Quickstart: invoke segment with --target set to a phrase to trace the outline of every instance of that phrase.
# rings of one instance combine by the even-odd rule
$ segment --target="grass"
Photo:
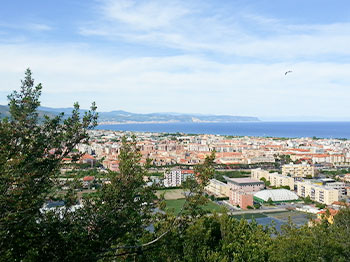
[[[170,211],[172,210],[175,214],[178,214],[180,211],[185,202],[185,199],[178,199],[174,200],[166,200],[167,209]],[[210,211],[222,212],[222,207],[219,205],[211,201],[209,201],[205,206],[205,210]]]
[[[183,189],[161,189],[163,190],[158,190],[157,189],[156,194],[159,198],[160,195],[164,193],[164,196],[165,200],[171,200],[182,199],[184,198]]]

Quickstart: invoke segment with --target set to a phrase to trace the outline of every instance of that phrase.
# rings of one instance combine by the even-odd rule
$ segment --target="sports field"
[[[185,202],[185,199],[179,199],[175,200],[166,200],[167,209],[170,211],[175,212],[173,213],[178,214],[180,211]],[[212,201],[209,201],[205,206],[205,210],[210,211],[215,211],[220,213],[223,209],[223,207],[217,204]]]
[[[183,189],[166,189],[164,190],[158,190],[156,193],[156,194],[158,197],[162,194],[164,193],[164,196],[165,200],[172,200],[181,199],[185,198]]]

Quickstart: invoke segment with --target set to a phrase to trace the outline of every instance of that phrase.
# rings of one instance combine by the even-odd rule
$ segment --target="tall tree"
[[[88,141],[88,130],[96,126],[97,116],[95,104],[92,104],[91,110],[80,116],[78,104],[76,102],[71,116],[67,118],[60,114],[52,118],[46,116],[40,120],[37,110],[40,105],[41,83],[35,86],[31,71],[27,69],[19,92],[15,91],[8,97],[11,116],[0,121],[0,229],[0,237],[1,259],[9,261],[30,260],[38,252],[34,247],[39,247],[43,240],[39,221],[43,218],[40,209],[51,192],[54,184],[54,180],[62,158],[66,156],[77,144]]]

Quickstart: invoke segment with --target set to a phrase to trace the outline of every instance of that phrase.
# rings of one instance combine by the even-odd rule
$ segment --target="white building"
[[[254,194],[254,200],[260,202],[268,202],[270,198],[273,202],[286,202],[298,200],[298,196],[293,192],[289,190],[285,189],[275,189],[271,190],[263,190],[258,192]]]
[[[315,171],[314,167],[306,163],[299,164],[295,164],[291,163],[292,164],[283,165],[282,168],[282,174],[286,176],[297,177],[305,177],[309,176],[314,177],[315,175]]]
[[[334,202],[339,200],[339,195],[338,190],[315,184],[314,184],[309,181],[298,181],[297,183],[296,181],[297,187],[297,192],[298,196],[305,198],[309,196],[311,200],[328,205],[330,205]]]
[[[167,187],[174,187],[181,186],[182,182],[186,180],[189,177],[194,175],[194,171],[192,170],[188,170],[172,169],[174,170],[166,171],[165,170],[164,177],[164,186]]]

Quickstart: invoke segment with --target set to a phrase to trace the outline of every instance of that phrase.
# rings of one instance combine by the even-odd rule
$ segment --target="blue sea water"
[[[263,122],[246,122],[224,123],[172,123],[150,124],[125,124],[99,125],[97,129],[113,130],[118,131],[160,132],[175,133],[177,132],[189,134],[210,134],[227,135],[240,136],[281,137],[287,137],[291,138],[300,137],[312,137],[314,136],[322,138],[345,138],[350,139],[350,122]]]

